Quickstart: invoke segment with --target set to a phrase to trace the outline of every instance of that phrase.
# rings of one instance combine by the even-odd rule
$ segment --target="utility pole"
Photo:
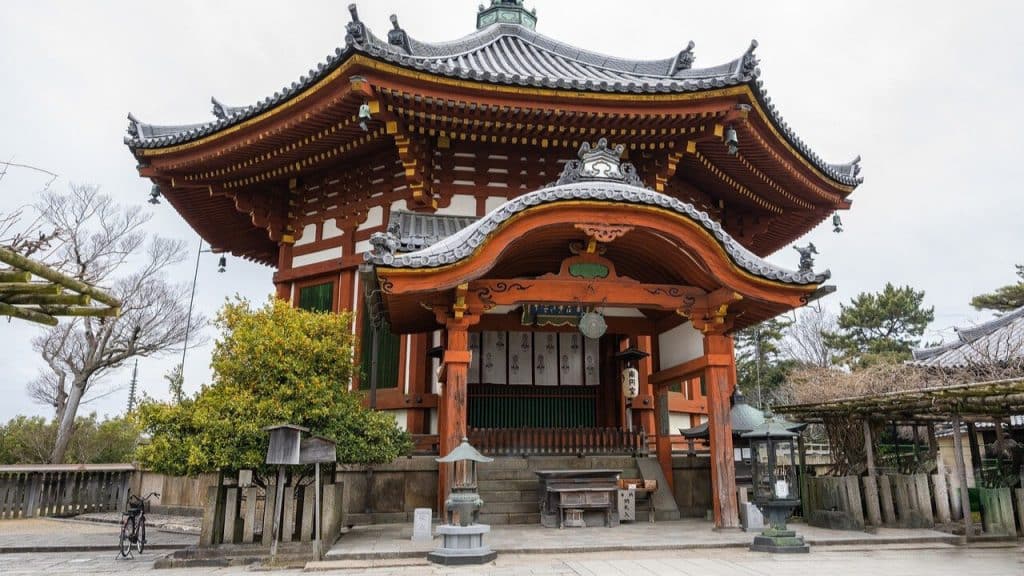
[[[138,359],[136,359],[134,364],[132,377],[129,386],[129,396],[127,410],[128,414],[132,413],[136,405],[137,383],[137,377]]]

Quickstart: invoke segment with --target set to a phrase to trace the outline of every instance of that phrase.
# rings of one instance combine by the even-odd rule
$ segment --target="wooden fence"
[[[946,528],[963,519],[958,486],[950,482],[953,477],[942,474],[919,474],[911,475],[890,474],[875,476],[817,477],[807,478],[803,495],[805,516],[810,525],[843,530],[862,530],[868,527],[926,528]],[[1024,489],[982,489],[978,489],[982,525],[985,533],[1015,536],[1024,532]]]
[[[201,526],[200,546],[212,546],[222,544],[251,544],[269,546],[271,542],[276,489],[276,485],[271,484],[266,487],[209,486]],[[280,532],[282,542],[312,542],[314,533],[314,507],[315,497],[313,485],[287,486],[283,489],[283,504]],[[344,483],[323,484],[321,501],[322,527],[321,539],[328,547],[336,539],[345,520],[343,505],[344,501]]]
[[[68,516],[90,512],[123,510],[127,501],[128,490],[136,467],[126,464],[94,465],[50,465],[0,466],[0,518],[8,519],[44,516]]]
[[[648,452],[647,439],[643,430],[629,431],[618,428],[582,428],[471,428],[468,435],[471,443],[483,454],[520,456],[525,455],[563,455],[644,454]]]

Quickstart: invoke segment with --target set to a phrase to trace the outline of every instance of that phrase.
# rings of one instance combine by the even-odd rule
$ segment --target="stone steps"
[[[539,483],[535,471],[540,470],[563,469],[579,470],[590,469],[622,469],[622,478],[641,478],[636,458],[625,456],[600,456],[581,458],[573,456],[541,456],[496,458],[493,462],[480,466],[478,485],[480,496],[485,502],[480,518],[480,522],[497,525],[518,524],[536,524],[540,522],[538,488]]]
[[[539,512],[532,512],[530,513],[481,513],[479,519],[481,523],[491,525],[528,524],[540,524],[540,516]],[[535,509],[538,505],[534,504]]]
[[[537,501],[537,490],[525,490],[521,491],[509,490],[494,491],[482,492],[486,497],[485,503],[489,504],[493,502],[516,502]]]

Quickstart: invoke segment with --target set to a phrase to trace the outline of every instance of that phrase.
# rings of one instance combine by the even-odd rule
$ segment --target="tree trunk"
[[[62,417],[60,420],[57,437],[50,460],[51,464],[64,464],[65,454],[73,432],[73,427],[80,402],[84,393],[85,383],[81,382],[75,381],[71,387],[71,391],[67,399]]]

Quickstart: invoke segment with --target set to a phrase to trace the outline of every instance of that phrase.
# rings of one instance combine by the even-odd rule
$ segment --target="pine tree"
[[[994,292],[979,295],[972,298],[971,305],[978,310],[992,310],[1002,314],[1024,306],[1024,265],[1016,265],[1017,275],[1020,279],[1018,283],[997,288]]]

